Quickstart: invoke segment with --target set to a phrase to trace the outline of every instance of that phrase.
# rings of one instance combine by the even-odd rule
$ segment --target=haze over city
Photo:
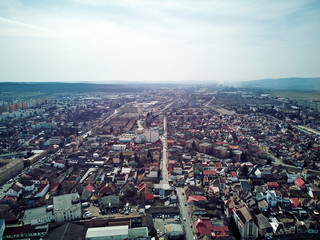
[[[69,0],[67,1],[0,1],[0,73],[2,82],[47,81],[71,81],[75,82],[106,81],[119,83],[123,81],[148,82],[199,82],[252,80],[266,78],[301,77],[320,77],[320,1],[176,1],[127,1]]]

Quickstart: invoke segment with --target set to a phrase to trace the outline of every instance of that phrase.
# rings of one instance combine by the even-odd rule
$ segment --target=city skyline
[[[320,14],[318,1],[264,1],[260,3],[249,1],[111,1],[67,0],[51,2],[35,1],[31,2],[21,1],[5,1],[0,3],[0,42],[1,82],[59,81],[88,82],[112,81],[118,84],[124,80],[130,82],[172,82],[176,83],[196,81],[206,83],[217,81],[240,81],[270,78],[303,77],[320,77],[319,63],[320,57]]]

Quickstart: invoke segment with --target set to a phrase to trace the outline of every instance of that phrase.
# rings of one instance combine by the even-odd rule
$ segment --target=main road
[[[168,184],[168,163],[167,146],[167,120],[165,116],[163,122],[164,133],[162,137],[160,138],[162,142],[163,146],[162,155],[162,162],[161,166],[162,174],[162,178],[161,183],[166,184]]]
[[[188,213],[187,204],[187,200],[183,188],[179,188],[177,187],[176,189],[178,198],[179,200],[180,211],[182,220],[182,222],[185,234],[186,240],[193,240],[193,233],[191,227],[189,227],[193,225]]]

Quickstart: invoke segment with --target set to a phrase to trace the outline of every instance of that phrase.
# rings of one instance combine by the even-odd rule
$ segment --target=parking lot
[[[154,218],[153,220],[154,224],[154,228],[157,230],[159,237],[162,233],[163,234],[164,227],[165,225],[174,223],[175,224],[179,224],[181,223],[180,218],[180,216],[177,216],[173,218]]]

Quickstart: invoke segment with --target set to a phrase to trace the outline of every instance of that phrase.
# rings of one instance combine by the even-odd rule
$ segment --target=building
[[[124,240],[129,238],[129,228],[126,224],[126,226],[120,226],[104,227],[88,228],[85,238],[87,240]]]
[[[55,220],[55,218],[53,214],[52,208],[45,206],[44,207],[34,208],[25,210],[25,212],[22,221],[24,225],[39,225],[47,223],[54,222]]]
[[[138,227],[136,228],[132,228],[128,230],[129,235],[129,239],[132,240],[145,240],[149,239],[148,230],[148,228],[146,227]]]
[[[23,170],[24,166],[24,160],[22,159],[8,159],[4,160],[2,158],[0,161],[0,167],[1,165],[0,172],[0,182],[1,186],[3,184],[12,178],[13,178],[17,175]]]
[[[184,233],[181,225],[179,224],[168,224],[164,226],[164,232],[170,240],[171,239],[181,239],[184,235]]]
[[[256,239],[258,236],[259,231],[257,223],[257,219],[255,214],[252,209],[248,209],[246,206],[234,211],[234,214],[233,214],[235,222],[239,230],[241,237],[241,239],[245,240],[246,239]]]
[[[5,220],[4,219],[0,219],[0,240],[4,239],[3,238],[3,236],[5,229]]]
[[[155,130],[147,130],[144,134],[145,138],[147,142],[154,143],[159,140],[159,131]]]
[[[72,221],[72,220],[81,218],[81,206],[80,197],[78,193],[70,193],[72,194],[67,194],[53,197],[53,212],[55,219],[55,221],[59,223],[60,222]]]
[[[124,151],[126,149],[126,145],[122,144],[116,144],[112,146],[112,150],[117,151]]]

